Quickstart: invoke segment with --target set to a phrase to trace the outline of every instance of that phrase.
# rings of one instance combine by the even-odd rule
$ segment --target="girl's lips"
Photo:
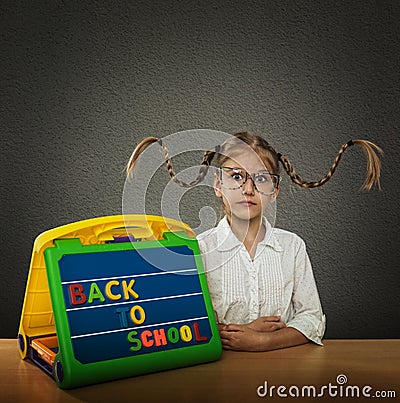
[[[242,201],[237,203],[245,206],[251,206],[256,205],[256,203],[249,201]]]

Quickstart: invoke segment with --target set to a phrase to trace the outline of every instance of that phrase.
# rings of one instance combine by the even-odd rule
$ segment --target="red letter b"
[[[84,304],[86,301],[86,296],[83,292],[83,287],[82,285],[78,283],[79,284],[73,284],[69,285],[69,289],[70,299],[72,305],[77,305]]]

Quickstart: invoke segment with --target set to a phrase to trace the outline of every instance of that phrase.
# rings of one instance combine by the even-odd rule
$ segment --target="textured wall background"
[[[383,191],[359,192],[366,165],[362,152],[353,147],[345,156],[333,180],[320,189],[305,190],[292,186],[285,177],[279,201],[277,225],[298,233],[307,243],[328,324],[326,338],[397,338],[399,311],[399,176],[398,171],[400,106],[400,1],[260,1],[199,4],[195,1],[148,1],[121,2],[119,7],[111,6],[111,2],[34,2],[25,7],[10,1],[1,1],[1,78],[2,96],[0,112],[1,142],[1,230],[0,337],[16,337],[33,241],[44,230],[90,217],[120,213],[124,180],[123,168],[135,144],[148,135],[164,136],[185,129],[208,128],[229,132],[246,129],[262,134],[281,152],[290,157],[300,175],[314,181],[325,174],[341,145],[352,138],[368,138],[384,148],[382,180]],[[198,206],[209,203],[206,195],[198,196]],[[196,220],[196,208],[191,208],[187,221]]]

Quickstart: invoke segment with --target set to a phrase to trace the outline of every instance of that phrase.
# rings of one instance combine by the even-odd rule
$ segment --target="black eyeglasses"
[[[262,171],[255,173],[250,174],[246,171],[242,169],[229,167],[224,166],[219,168],[219,175],[221,184],[227,188],[232,190],[241,188],[247,181],[250,177],[252,179],[255,189],[260,193],[264,195],[272,195],[279,187],[280,179],[281,181],[280,175],[272,174],[267,171]]]

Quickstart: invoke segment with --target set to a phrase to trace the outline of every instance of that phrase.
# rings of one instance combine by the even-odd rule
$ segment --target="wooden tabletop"
[[[311,400],[300,398],[302,393],[306,396],[315,389],[317,395],[323,393],[324,398],[316,397],[313,401],[325,401],[337,391],[336,401],[347,401],[344,395],[359,392],[361,397],[350,399],[356,402],[372,400],[363,396],[363,391],[371,396],[389,396],[396,392],[396,398],[390,397],[381,400],[394,402],[400,400],[400,340],[325,340],[323,348],[310,343],[302,346],[262,353],[252,353],[224,351],[221,359],[216,362],[199,365],[68,390],[59,389],[51,378],[28,360],[22,361],[18,353],[16,340],[0,339],[0,403],[15,402],[106,402],[110,403],[129,402],[205,402],[237,402],[284,401],[299,392],[299,400]]]

